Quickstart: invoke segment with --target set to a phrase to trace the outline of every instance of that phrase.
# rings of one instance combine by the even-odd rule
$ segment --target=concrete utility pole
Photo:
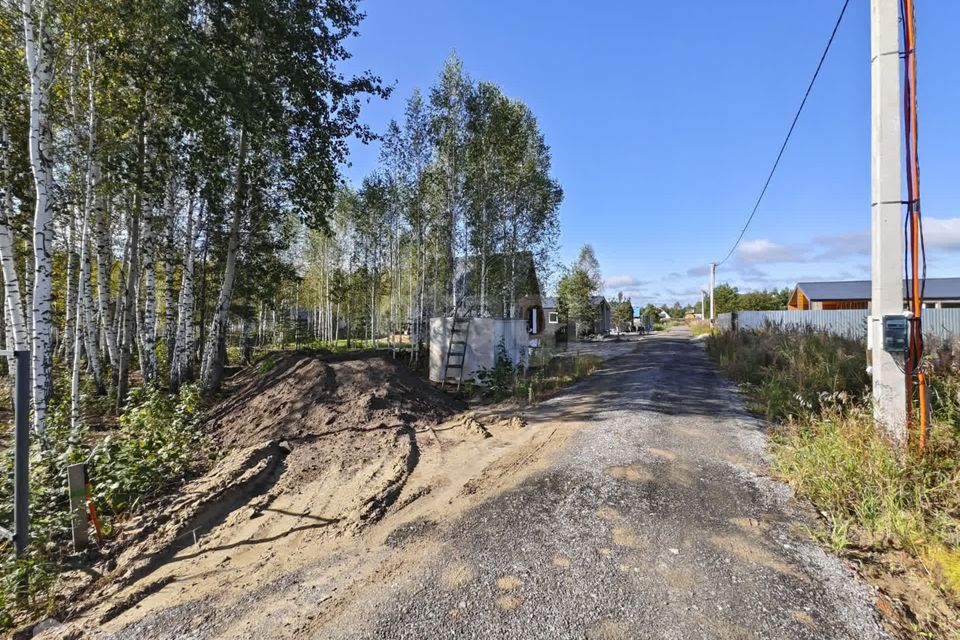
[[[701,320],[706,319],[705,296],[705,291],[701,288]]]
[[[717,264],[715,262],[710,264],[710,318],[711,328],[715,327],[716,318],[715,307],[715,276]]]
[[[901,96],[899,18],[899,0],[871,0],[872,176],[871,234],[872,240],[872,304],[868,330],[868,361],[871,365],[874,414],[877,422],[897,444],[906,445],[906,417],[907,403],[904,375],[893,356],[884,350],[883,316],[904,313],[903,272],[901,130]]]

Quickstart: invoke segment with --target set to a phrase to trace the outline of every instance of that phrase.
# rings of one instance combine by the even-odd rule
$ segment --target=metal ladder
[[[462,384],[470,322],[470,317],[458,317],[454,315],[441,384],[441,390],[448,381],[452,382],[449,372],[451,368],[459,371],[455,377],[457,384],[456,388],[458,392]],[[458,351],[454,351],[454,347],[460,347]]]

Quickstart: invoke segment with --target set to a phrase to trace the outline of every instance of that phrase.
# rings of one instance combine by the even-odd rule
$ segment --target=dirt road
[[[398,500],[401,509],[364,533],[313,541],[314,554],[281,538],[266,557],[245,574],[229,575],[230,555],[211,556],[203,566],[182,565],[154,592],[102,626],[101,633],[120,638],[251,637],[341,638],[857,638],[882,638],[871,591],[838,561],[810,542],[786,486],[765,477],[766,438],[757,422],[745,413],[731,385],[717,375],[701,347],[680,329],[645,339],[634,353],[611,360],[605,368],[527,414],[528,426],[512,440],[483,439],[457,461],[458,468],[433,463],[424,440],[419,465]],[[221,584],[220,590],[197,591],[197,584]]]

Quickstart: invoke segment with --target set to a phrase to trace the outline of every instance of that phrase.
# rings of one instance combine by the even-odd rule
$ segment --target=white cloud
[[[811,249],[819,252],[814,260],[827,260],[849,256],[864,255],[870,255],[870,239],[868,230],[859,232],[831,235],[822,235],[814,237],[811,242]]]
[[[742,241],[736,252],[736,258],[739,263],[744,265],[767,264],[804,261],[804,252],[798,248],[776,243],[766,239]]]
[[[924,218],[923,222],[924,238],[926,247],[939,249],[954,250],[960,249],[960,218]]]
[[[607,277],[604,282],[607,288],[612,289],[626,287],[638,287],[647,283],[640,280],[634,276],[624,274]]]
[[[638,300],[650,298],[651,296],[646,291],[639,289],[628,289],[617,292],[622,293],[625,299],[630,299],[636,304]],[[611,299],[616,299],[616,296],[611,296]]]

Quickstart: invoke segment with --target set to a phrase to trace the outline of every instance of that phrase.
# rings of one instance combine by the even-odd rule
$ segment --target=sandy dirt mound
[[[265,362],[272,367],[264,374],[250,372],[231,382],[231,395],[211,411],[208,426],[215,438],[226,447],[245,446],[252,442],[270,439],[286,439],[328,435],[348,430],[363,431],[435,424],[463,408],[461,403],[435,388],[398,362],[379,355],[341,357],[304,353],[271,354]]]
[[[375,355],[339,357],[308,353],[272,354],[269,370],[243,372],[229,381],[226,398],[211,410],[204,425],[215,445],[226,452],[209,473],[188,484],[169,502],[129,522],[114,544],[117,550],[113,559],[86,578],[80,605],[60,613],[70,619],[94,605],[89,617],[101,625],[138,606],[144,599],[184,589],[183,577],[209,571],[210,557],[217,557],[217,574],[229,574],[234,567],[238,581],[257,573],[250,570],[268,565],[277,572],[304,560],[304,554],[323,541],[350,535],[378,521],[396,501],[420,459],[421,449],[416,436],[463,409],[461,403],[431,386],[397,361]]]

